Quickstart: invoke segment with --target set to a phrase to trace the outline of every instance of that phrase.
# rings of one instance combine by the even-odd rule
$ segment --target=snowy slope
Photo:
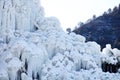
[[[58,19],[54,17],[44,17],[44,11],[40,4],[39,0],[0,0],[0,26],[1,30],[0,37],[0,80],[120,80],[120,76],[119,72],[114,74],[108,73],[104,73],[101,68],[101,63],[103,58],[104,60],[104,55],[101,55],[100,46],[95,42],[85,42],[85,38],[83,36],[77,35],[74,33],[66,34],[61,28],[60,23]],[[118,56],[119,50],[113,50],[114,53],[115,51],[117,58]],[[107,53],[105,52],[109,50],[103,50],[103,53]]]

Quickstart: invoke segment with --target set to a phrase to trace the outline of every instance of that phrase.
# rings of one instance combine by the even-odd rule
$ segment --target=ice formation
[[[95,42],[85,42],[85,38],[83,36],[72,33],[68,34],[64,32],[61,28],[60,23],[58,19],[54,17],[45,17],[44,15],[44,11],[40,4],[39,0],[0,0],[0,80],[120,80],[120,76],[119,72],[114,74],[112,74],[108,72],[107,73],[103,72],[101,68],[101,64],[103,61],[107,61],[115,64],[116,62],[115,60],[109,61],[108,60],[105,55],[100,55],[103,54],[108,54],[106,55],[111,57],[113,54],[107,55],[112,51],[116,57],[120,62],[120,51],[117,49],[113,49],[109,48],[109,46],[103,50],[103,52],[100,51],[100,46]]]

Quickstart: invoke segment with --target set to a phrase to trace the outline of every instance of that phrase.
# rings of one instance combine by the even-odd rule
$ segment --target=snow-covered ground
[[[120,75],[119,71],[116,73],[103,72],[101,67],[101,63],[106,61],[106,62],[110,63],[115,64],[120,61],[120,50],[116,49],[111,49],[110,45],[107,45],[105,49],[101,52],[101,49],[99,45],[95,42],[85,42],[85,38],[83,36],[72,33],[68,34],[64,32],[61,28],[60,23],[58,19],[54,17],[44,17],[44,10],[41,6],[39,0],[0,0],[0,80],[120,80]]]

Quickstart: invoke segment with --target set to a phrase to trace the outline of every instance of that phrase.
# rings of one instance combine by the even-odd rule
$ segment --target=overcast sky
[[[76,24],[81,21],[84,22],[88,20],[90,17],[91,19],[94,14],[98,16],[99,15],[100,15],[105,11],[106,11],[110,8],[114,8],[114,6],[118,6],[118,5],[120,2],[120,0],[41,0],[41,3],[45,10],[45,14],[48,18],[48,16],[53,16],[57,17],[60,21],[61,22],[61,26],[62,26],[64,30],[68,27],[72,28],[76,26],[74,25],[78,25]]]

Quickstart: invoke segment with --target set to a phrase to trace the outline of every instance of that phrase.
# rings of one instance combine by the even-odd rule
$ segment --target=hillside
[[[78,34],[82,35],[87,38],[85,39],[88,41],[94,41],[101,45],[102,48],[104,48],[106,44],[111,44],[113,48],[117,48],[120,49],[120,34],[119,36],[120,32],[120,5],[119,7],[115,7],[113,10],[109,9],[108,12],[104,12],[104,14],[92,20],[87,23],[86,23],[81,26],[80,26],[73,31],[74,32]]]

